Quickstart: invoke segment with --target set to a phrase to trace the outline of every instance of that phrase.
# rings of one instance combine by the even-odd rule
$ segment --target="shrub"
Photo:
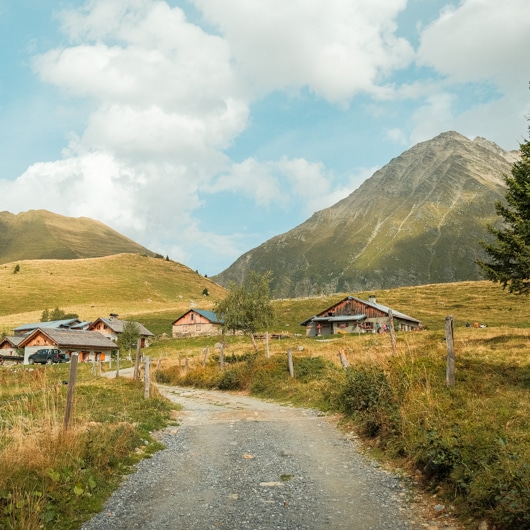
[[[346,383],[341,397],[341,401],[345,412],[353,417],[358,421],[362,434],[373,438],[380,435],[387,435],[397,430],[399,423],[399,408],[395,394],[391,387],[383,370],[377,366],[361,366],[348,368],[346,372]]]

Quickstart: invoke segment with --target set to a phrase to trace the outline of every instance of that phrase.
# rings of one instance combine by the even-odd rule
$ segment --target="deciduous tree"
[[[231,282],[229,286],[229,293],[225,299],[217,303],[214,309],[219,319],[223,321],[223,331],[240,331],[251,336],[256,351],[255,334],[257,330],[271,325],[274,320],[274,310],[271,303],[270,281],[273,274],[269,271],[262,275],[254,271],[251,271],[242,285]]]
[[[119,348],[123,351],[129,351],[129,355],[131,358],[131,352],[133,348],[136,348],[137,343],[140,336],[140,331],[138,325],[134,322],[126,321],[123,326],[123,330],[119,335],[117,341]]]

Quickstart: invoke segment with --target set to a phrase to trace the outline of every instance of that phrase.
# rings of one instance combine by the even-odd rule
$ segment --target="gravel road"
[[[178,427],[169,427],[158,434],[166,449],[139,463],[136,472],[126,477],[122,485],[109,499],[102,512],[84,525],[83,530],[127,529],[158,530],[168,529],[183,530],[240,530],[305,529],[392,530],[425,528],[413,507],[406,502],[411,494],[397,476],[381,468],[361,454],[356,444],[337,430],[332,420],[312,410],[283,406],[243,396],[219,392],[160,386],[161,392],[171,400],[183,406]]]

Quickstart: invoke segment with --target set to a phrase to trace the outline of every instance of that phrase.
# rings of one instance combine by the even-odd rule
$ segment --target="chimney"
[[[370,295],[369,298],[369,303],[376,304],[376,296],[374,295]]]
[[[117,319],[119,315],[114,313],[110,313],[110,319],[112,320]]]

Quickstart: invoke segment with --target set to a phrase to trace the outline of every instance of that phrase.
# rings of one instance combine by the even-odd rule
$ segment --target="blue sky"
[[[14,213],[43,208],[62,215],[97,219],[153,250],[210,276],[225,270],[241,254],[303,222],[316,211],[331,206],[354,191],[367,177],[411,146],[452,129],[471,138],[482,136],[507,149],[516,149],[527,134],[527,118],[530,114],[530,3],[526,0],[466,0],[449,2],[440,0],[219,0],[0,0],[0,209]]]

